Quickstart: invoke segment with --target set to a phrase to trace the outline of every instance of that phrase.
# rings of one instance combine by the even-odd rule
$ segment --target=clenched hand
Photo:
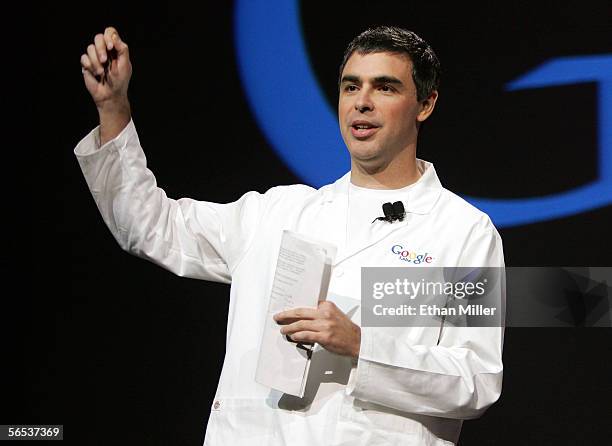
[[[86,54],[81,54],[81,62],[85,85],[98,108],[103,108],[109,104],[127,101],[127,92],[132,70],[129,54],[128,45],[122,41],[115,27],[107,27],[103,34],[95,35],[94,42],[87,47]]]

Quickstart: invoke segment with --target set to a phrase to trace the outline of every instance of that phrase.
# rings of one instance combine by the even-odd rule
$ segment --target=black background
[[[223,285],[181,278],[121,251],[101,220],[72,151],[77,142],[97,124],[97,112],[83,84],[79,59],[96,33],[113,24],[129,45],[134,70],[129,91],[135,123],[150,166],[167,195],[223,202],[236,200],[242,193],[300,181],[277,158],[254,122],[236,70],[231,2],[156,5],[144,3],[51,5],[36,10],[41,35],[31,57],[37,61],[34,108],[38,149],[28,153],[29,167],[19,174],[29,180],[31,196],[17,195],[19,215],[29,215],[11,226],[32,225],[25,237],[8,237],[6,249],[24,254],[6,277],[7,284],[19,284],[19,295],[4,295],[7,361],[2,361],[3,377],[0,423],[65,424],[65,437],[76,444],[201,445],[223,358],[229,287]],[[520,197],[555,193],[596,179],[596,85],[590,84],[504,94],[503,85],[553,56],[612,53],[612,32],[608,2],[495,2],[467,7],[440,2],[311,2],[301,4],[304,35],[319,82],[335,109],[337,68],[346,43],[367,26],[392,23],[416,31],[434,47],[444,67],[439,104],[420,136],[418,156],[433,162],[444,185],[457,193],[492,197]],[[612,338],[610,329],[511,329],[506,329],[504,386],[501,399],[481,419],[465,422],[460,444],[606,444],[612,436]],[[611,206],[566,218],[500,230],[508,266],[566,265],[571,266],[609,266]]]

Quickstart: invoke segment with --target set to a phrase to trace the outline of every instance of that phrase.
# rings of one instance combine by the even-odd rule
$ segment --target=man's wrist
[[[131,119],[131,112],[129,102],[127,99],[121,99],[114,101],[107,101],[103,106],[98,106],[98,110],[100,125],[100,146],[113,139],[128,125]]]
[[[351,356],[355,362],[358,360],[360,352],[361,342],[361,328],[356,324],[354,324],[354,328],[356,333],[356,343],[353,350],[353,354]]]

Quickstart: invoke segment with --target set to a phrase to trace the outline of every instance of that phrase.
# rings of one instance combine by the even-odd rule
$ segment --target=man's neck
[[[410,185],[418,181],[421,176],[414,153],[410,154],[406,154],[409,156],[398,157],[388,164],[375,166],[365,164],[353,159],[351,161],[351,183],[357,186],[372,189],[399,189]]]

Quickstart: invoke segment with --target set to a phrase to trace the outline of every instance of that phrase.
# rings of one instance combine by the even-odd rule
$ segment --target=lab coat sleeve
[[[361,348],[357,366],[352,372],[346,389],[348,394],[356,398],[411,413],[448,418],[463,419],[478,418],[501,394],[503,367],[502,362],[503,322],[501,327],[444,327],[439,345],[414,345],[402,335],[402,328],[387,328],[363,327],[361,333]],[[488,217],[472,233],[463,251],[459,266],[480,266],[503,267],[504,263],[501,239]],[[505,315],[505,276],[502,269],[500,313]],[[430,329],[439,331],[435,326]]]
[[[121,248],[136,256],[144,258],[180,276],[227,283],[231,282],[231,274],[252,241],[261,213],[262,194],[250,191],[234,203],[222,204],[183,198],[175,200],[167,197],[163,189],[158,187],[154,175],[147,167],[146,158],[138,138],[134,123],[132,119],[118,136],[100,147],[98,126],[79,142],[74,151],[88,186],[104,221]]]

